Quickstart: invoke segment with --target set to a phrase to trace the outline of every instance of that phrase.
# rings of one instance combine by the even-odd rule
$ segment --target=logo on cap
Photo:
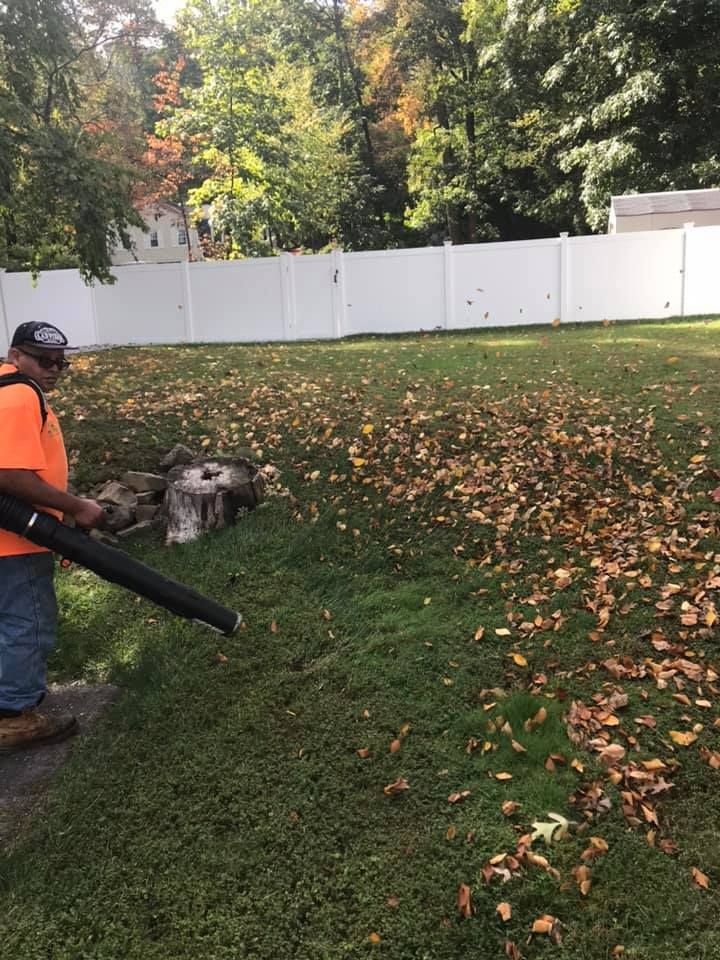
[[[32,334],[34,341],[45,344],[52,344],[62,346],[66,343],[65,337],[54,327],[47,326],[38,328]]]

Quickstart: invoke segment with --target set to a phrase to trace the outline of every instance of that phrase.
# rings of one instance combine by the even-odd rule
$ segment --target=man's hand
[[[76,498],[77,503],[77,507],[70,511],[77,525],[86,529],[99,527],[103,525],[105,515],[105,511],[102,505],[96,501],[88,498]]]

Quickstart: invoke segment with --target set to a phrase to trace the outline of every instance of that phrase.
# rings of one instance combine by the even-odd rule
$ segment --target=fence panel
[[[682,283],[683,229],[573,238],[568,241],[568,320],[575,322],[669,317],[682,313]]]
[[[460,329],[487,326],[506,326],[552,322],[560,313],[560,267],[559,262],[560,240],[553,239],[527,242],[493,243],[452,248],[453,282],[453,327]]]
[[[419,250],[368,252],[343,254],[346,298],[344,334],[407,332],[444,326],[444,248],[427,248]]]
[[[66,335],[73,346],[89,346],[97,343],[97,334],[93,316],[92,289],[85,285],[76,269],[44,272],[34,285],[30,273],[4,273],[0,279],[10,335],[18,324],[27,321],[45,321],[57,325]]]
[[[686,233],[685,278],[685,292],[684,311],[686,315],[713,313],[720,311],[720,226],[687,229]]]
[[[159,343],[177,343],[190,339],[187,334],[185,293],[182,265],[177,263],[159,265],[136,264],[124,267],[116,267],[113,271],[118,280],[112,285],[96,285],[94,289],[97,315],[98,344]]]
[[[282,294],[280,273],[281,265],[280,257],[253,260],[191,264],[189,268],[194,340],[213,342],[252,342],[284,339]]]
[[[324,255],[296,256],[291,260],[294,277],[295,313],[294,339],[333,338],[335,334],[333,306],[333,286],[339,279],[335,274],[332,257]]]

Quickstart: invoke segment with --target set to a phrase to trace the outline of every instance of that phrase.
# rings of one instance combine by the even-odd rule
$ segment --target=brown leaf
[[[366,759],[370,756],[370,752],[369,748],[365,747],[364,748],[360,748],[356,750],[357,756],[362,759]]]
[[[531,932],[538,934],[550,934],[557,919],[550,915],[542,915],[533,922]]]
[[[503,803],[501,808],[503,815],[507,817],[511,816],[519,809],[521,805],[519,802],[511,800],[507,800],[503,802]]]
[[[512,910],[511,905],[507,902],[499,902],[496,907],[496,911],[499,915],[503,922],[508,922],[511,918],[512,914]]]
[[[470,796],[471,791],[469,790],[460,791],[451,793],[448,797],[448,802],[453,805],[464,801],[468,797]]]
[[[472,901],[471,888],[462,882],[459,886],[457,894],[457,908],[461,915],[466,919],[471,918],[474,912]]]
[[[396,739],[391,742],[390,747],[390,752],[394,754],[400,750],[402,744],[400,739]]]
[[[400,900],[396,895],[392,895],[387,898],[386,902],[388,907],[395,909],[399,906]]]
[[[708,876],[697,868],[693,866],[692,871],[692,877],[695,884],[704,889],[708,889],[709,887],[710,881]]]
[[[371,932],[368,937],[369,941],[374,944],[379,944],[381,941],[381,937],[375,932]]]
[[[495,779],[499,781],[508,781],[512,779],[513,775],[508,772],[499,772],[494,775]]]
[[[400,793],[409,789],[408,781],[403,777],[399,777],[396,781],[385,786],[383,791],[385,795],[390,796]]]
[[[277,633],[278,629],[277,621],[273,620],[272,621],[270,625],[270,632],[275,633]]]

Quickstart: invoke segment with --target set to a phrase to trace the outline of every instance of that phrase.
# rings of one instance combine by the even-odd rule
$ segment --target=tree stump
[[[246,459],[232,459],[195,460],[189,464],[181,464],[172,468],[167,475],[168,484],[165,495],[163,510],[167,519],[166,544],[186,543],[196,539],[208,530],[224,528],[235,523],[239,510],[245,508],[252,511],[264,498],[264,481],[254,465]]]

